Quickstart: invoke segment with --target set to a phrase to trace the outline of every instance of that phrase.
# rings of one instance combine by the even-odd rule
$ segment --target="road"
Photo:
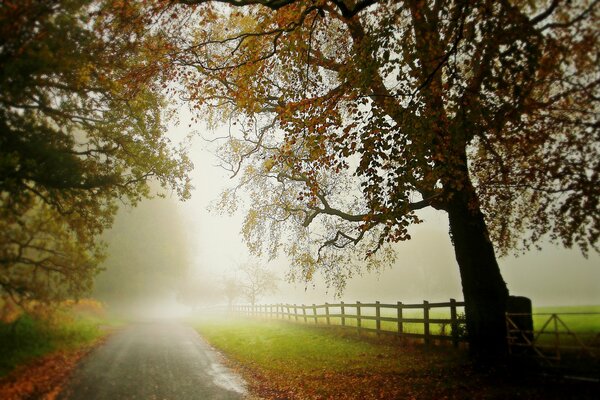
[[[219,363],[217,354],[204,342],[192,328],[177,323],[163,322],[148,322],[129,326],[111,336],[106,343],[95,350],[84,360],[59,398],[63,400],[124,400],[135,399],[146,400],[243,399],[245,393],[244,382]]]

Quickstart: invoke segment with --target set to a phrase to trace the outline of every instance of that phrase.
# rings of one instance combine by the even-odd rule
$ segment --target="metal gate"
[[[534,357],[543,366],[560,370],[566,373],[570,372],[600,377],[600,332],[592,332],[577,330],[570,327],[566,317],[572,320],[576,316],[586,318],[592,318],[600,320],[600,313],[539,313],[537,314],[507,314],[506,318],[508,337],[509,351],[512,356]],[[535,317],[535,323],[533,331],[519,329],[518,319],[524,317]]]

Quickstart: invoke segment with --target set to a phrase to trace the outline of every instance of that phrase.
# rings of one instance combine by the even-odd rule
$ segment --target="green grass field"
[[[376,344],[358,339],[353,335],[349,335],[333,330],[273,321],[243,320],[207,320],[194,325],[209,342],[240,360],[251,360],[260,368],[286,368],[289,358],[294,358],[294,368],[309,371],[314,369],[315,365],[330,369],[370,369],[379,367],[382,354],[395,353],[396,347],[392,345]],[[397,372],[409,367],[413,368],[413,360],[408,353],[395,358],[392,364],[386,365],[386,369],[391,369]]]
[[[562,399],[569,390],[576,390],[583,395],[578,398],[587,399],[585,389],[560,386],[558,382],[539,383],[520,378],[515,382],[481,372],[468,361],[465,352],[455,350],[451,347],[436,347],[428,349],[411,341],[402,341],[371,335],[358,336],[354,330],[322,327],[278,321],[239,318],[234,320],[216,319],[199,320],[192,323],[204,338],[227,357],[231,367],[243,375],[248,383],[252,395],[264,399],[284,398],[289,399],[379,399],[412,398],[429,399],[456,398]]]
[[[230,320],[213,320],[195,321],[194,326],[209,343],[224,353],[233,362],[252,387],[252,392],[260,398],[359,398],[396,398],[413,395],[425,390],[425,377],[432,373],[441,376],[451,363],[458,363],[461,356],[457,352],[450,355],[432,351],[427,358],[413,345],[402,350],[392,343],[366,341],[358,338],[353,334],[348,335],[346,330],[322,328],[283,322],[246,319]],[[439,391],[451,390],[454,384],[448,377],[439,382]],[[412,382],[410,387],[399,383],[407,380]],[[346,397],[345,392],[352,393],[351,397]]]
[[[600,333],[600,306],[574,306],[572,307],[542,307],[534,309],[534,329],[539,331],[552,315],[549,314],[557,314],[569,329],[577,333]],[[546,327],[551,329],[551,326]]]

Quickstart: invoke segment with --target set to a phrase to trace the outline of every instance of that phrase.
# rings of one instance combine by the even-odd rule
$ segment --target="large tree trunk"
[[[508,291],[505,283],[502,278],[484,218],[477,201],[474,189],[470,183],[468,173],[462,190],[454,192],[449,202],[447,209],[449,217],[450,231],[460,272],[465,303],[465,308],[468,337],[471,354],[478,360],[486,362],[493,362],[507,355],[507,336],[505,314],[508,296]]]

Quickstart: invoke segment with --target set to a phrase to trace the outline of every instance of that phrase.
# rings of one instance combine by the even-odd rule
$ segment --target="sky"
[[[445,301],[450,298],[462,300],[459,272],[448,234],[448,221],[444,213],[432,209],[423,211],[420,215],[425,222],[412,228],[412,240],[397,245],[397,262],[381,271],[351,278],[341,300],[367,302],[371,301],[416,303],[424,301]],[[178,211],[186,223],[186,238],[190,248],[191,270],[195,273],[219,280],[222,276],[235,274],[236,269],[250,258],[242,239],[240,233],[243,217],[243,209],[231,217],[207,210],[211,203],[217,199],[222,190],[233,184],[226,171],[216,166],[218,161],[211,151],[212,144],[203,139],[220,135],[206,131],[196,132],[192,139],[189,155],[195,167],[192,173],[192,183],[195,188],[190,200],[178,203]],[[499,260],[501,271],[511,294],[525,296],[532,299],[534,307],[568,305],[600,305],[600,256],[594,253],[586,260],[578,250],[568,250],[547,244],[542,251],[534,251],[518,257],[510,256]],[[309,285],[299,284],[292,285],[282,280],[289,267],[285,259],[278,259],[268,264],[281,278],[278,292],[263,299],[262,303],[273,302],[308,304],[335,301],[332,290],[328,290],[319,278]],[[191,130],[182,113],[181,124],[169,128],[169,136],[175,141],[181,140]]]

